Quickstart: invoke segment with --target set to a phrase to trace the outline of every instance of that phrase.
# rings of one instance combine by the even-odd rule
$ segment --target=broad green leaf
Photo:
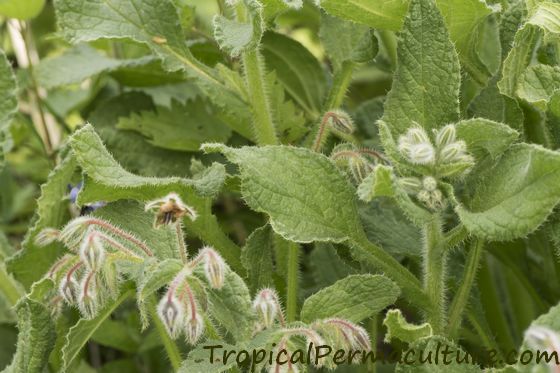
[[[482,372],[482,369],[477,365],[472,363],[469,357],[469,363],[458,363],[457,355],[461,359],[465,359],[467,353],[453,342],[441,336],[434,336],[421,339],[409,346],[409,350],[401,352],[404,360],[408,351],[412,351],[408,354],[409,361],[415,360],[413,364],[408,364],[399,363],[396,368],[395,373],[442,373],[446,372],[463,373],[469,373]],[[447,347],[451,354],[445,355],[439,350],[443,351]],[[422,351],[422,356],[426,361],[420,363],[420,351]]]
[[[560,33],[560,4],[555,2],[550,1],[546,1],[540,3],[533,11],[531,16],[527,22],[529,24],[537,26],[541,28],[546,32],[554,34]]]
[[[537,145],[519,144],[511,146],[507,152],[500,158],[494,166],[481,173],[476,184],[472,197],[466,206],[459,205],[456,210],[463,223],[472,234],[490,240],[509,240],[525,236],[536,229],[546,219],[560,199],[560,191],[557,186],[560,181],[560,153],[548,150]]]
[[[371,61],[377,55],[378,49],[378,42],[372,31],[369,27],[324,14],[321,17],[321,27],[319,33],[322,43],[325,48],[331,62],[334,66],[335,70],[339,70],[345,61],[366,62]]]
[[[517,1],[509,5],[502,14],[500,18],[500,40],[501,44],[502,60],[506,58],[512,48],[515,36],[517,32],[522,26],[527,14],[526,4],[522,1]]]
[[[216,322],[228,331],[236,341],[244,341],[251,337],[255,319],[249,290],[242,279],[234,271],[228,271],[225,277],[222,289],[214,289],[209,286],[206,290],[210,306],[208,312],[212,320]]]
[[[319,114],[321,109],[323,97],[326,90],[326,80],[321,66],[315,57],[304,47],[298,42],[286,36],[272,32],[268,32],[263,36],[262,43],[262,52],[268,69],[276,71],[277,78],[282,84],[288,93],[300,106],[313,113]]]
[[[221,15],[215,16],[213,20],[214,28],[214,37],[220,48],[230,53],[231,57],[237,57],[243,52],[250,50],[254,50],[258,46],[264,30],[263,10],[262,4],[256,0],[241,0],[248,11],[249,19],[247,23],[239,22],[229,19]]]
[[[68,192],[68,184],[72,182],[72,178],[76,170],[76,159],[72,156],[67,156],[50,174],[48,180],[41,188],[41,195],[37,202],[37,207],[31,228],[27,232],[22,244],[23,248],[7,260],[7,268],[19,282],[28,288],[44,274],[50,267],[62,251],[62,245],[58,243],[51,244],[46,247],[38,247],[34,241],[37,234],[43,229],[48,227],[59,228],[69,219],[68,202],[65,198]]]
[[[410,5],[409,13],[406,18],[398,47],[398,63],[392,87],[385,103],[385,111],[382,119],[391,129],[394,134],[400,134],[406,131],[415,122],[428,129],[437,128],[445,124],[457,121],[459,114],[459,102],[460,68],[457,54],[451,42],[442,17],[432,0],[413,0]]]
[[[117,350],[129,353],[134,353],[138,350],[140,339],[140,335],[137,330],[133,329],[123,321],[119,321],[108,319],[106,319],[95,331],[91,337],[91,340],[101,345],[113,348]]]
[[[56,337],[51,312],[49,308],[41,302],[43,295],[43,287],[48,290],[52,289],[52,282],[48,281],[24,298],[19,301],[16,307],[16,311],[18,318],[18,331],[19,329],[16,351],[11,364],[2,373],[41,373],[47,364],[49,355],[52,349]]]
[[[138,132],[147,138],[149,143],[160,148],[183,151],[197,151],[202,143],[212,141],[226,143],[231,134],[230,130],[215,114],[212,110],[202,99],[198,98],[183,105],[176,102],[172,103],[171,108],[157,107],[156,111],[143,111],[139,113],[133,113],[129,118],[121,118],[116,127],[120,129],[129,130]]]
[[[134,291],[131,289],[121,292],[123,293],[115,300],[110,302],[95,318],[90,320],[80,319],[70,330],[66,338],[66,344],[62,347],[63,361],[63,372],[74,362],[81,350],[105,320],[107,320],[116,309],[124,302],[134,295]]]
[[[267,20],[275,18],[278,15],[291,9],[299,10],[303,5],[303,0],[262,0],[261,2],[264,7],[264,16]]]
[[[5,264],[0,260],[0,298],[6,302],[9,308],[15,306],[20,298],[25,294],[25,292],[21,284],[19,284],[7,270]]]
[[[22,20],[33,18],[39,15],[45,4],[45,0],[27,0],[23,1],[19,0],[0,0],[0,16],[4,16],[8,18],[16,18]]]
[[[393,309],[388,311],[382,324],[388,329],[384,339],[385,343],[390,343],[395,339],[397,339],[407,343],[412,343],[422,338],[433,336],[431,324],[427,323],[419,325],[410,324],[406,320],[399,309]]]
[[[391,167],[381,165],[377,165],[374,169],[362,182],[358,187],[357,192],[360,199],[367,202],[371,201],[373,198],[385,196],[391,197],[394,196],[393,179],[393,171]]]
[[[534,105],[539,109],[544,111],[547,109],[548,103],[556,91],[560,89],[560,67],[539,64],[528,67],[521,78],[516,92],[518,97]]]
[[[311,266],[313,278],[317,286],[317,290],[329,286],[351,274],[355,274],[357,271],[341,259],[333,245],[329,243],[317,243],[314,248],[309,257],[309,262]]]
[[[257,229],[248,237],[246,244],[242,250],[242,254],[241,259],[244,266],[247,271],[247,276],[250,287],[253,292],[265,287],[269,287],[273,285],[273,274],[274,270],[273,261],[273,245],[274,241],[273,230],[267,225]]]
[[[366,204],[364,203],[359,206],[360,215],[364,229],[370,241],[377,243],[387,251],[396,255],[414,256],[418,256],[422,255],[422,237],[421,230],[411,223],[405,214],[403,210],[394,199],[388,198],[378,198]]]
[[[123,60],[119,60],[105,56],[88,45],[79,45],[65,51],[62,55],[42,60],[36,68],[36,74],[38,82],[41,86],[47,89],[72,84],[78,84],[88,78],[104,72],[110,72],[123,67],[131,67],[145,65],[155,60],[155,57],[145,57],[137,59]]]
[[[254,210],[267,213],[271,219],[271,225],[275,231],[287,239],[298,242],[326,241],[341,242],[346,240],[360,229],[354,195],[350,183],[326,157],[306,149],[281,146],[230,148],[220,144],[207,144],[202,147],[207,151],[218,151],[224,153],[230,161],[240,166],[243,194],[248,205]]]
[[[437,5],[445,20],[450,36],[461,59],[462,67],[477,81],[484,84],[491,74],[489,69],[479,55],[478,50],[479,28],[484,20],[492,13],[492,9],[487,6],[484,1],[478,0],[437,0]]]
[[[467,149],[469,153],[480,159],[488,155],[494,159],[503,153],[519,136],[518,132],[503,124],[480,118],[461,121],[456,124],[457,137],[465,141],[467,145]]]
[[[333,0],[319,0],[317,4],[329,14],[355,22],[367,25],[373,28],[395,30],[400,30],[407,8],[407,0],[355,0],[343,1]]]
[[[308,323],[318,320],[335,317],[346,319],[350,321],[358,323],[364,319],[376,314],[389,305],[393,304],[400,294],[399,288],[389,279],[382,275],[351,275],[320,291],[307,298],[303,305],[301,312],[301,321]]]

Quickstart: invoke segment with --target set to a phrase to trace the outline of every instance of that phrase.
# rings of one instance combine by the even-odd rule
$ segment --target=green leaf
[[[350,20],[354,22],[367,25],[373,28],[395,30],[400,30],[407,8],[407,2],[400,0],[382,1],[384,0],[351,0],[347,1],[329,0],[319,0],[318,5],[331,15]]]
[[[323,45],[335,70],[340,70],[344,61],[365,62],[373,60],[377,54],[378,50],[378,43],[377,39],[369,27],[324,14],[321,15],[321,26],[319,34]]]
[[[17,89],[16,80],[10,64],[6,57],[5,53],[0,49],[0,130],[4,130],[9,123],[16,112],[18,107],[17,96]]]
[[[550,1],[544,1],[539,4],[537,8],[533,10],[530,18],[526,23],[537,26],[541,28],[548,33],[556,34],[560,33],[560,4]]]
[[[518,97],[532,104],[542,111],[546,111],[549,101],[556,91],[560,89],[560,67],[538,64],[527,68],[520,80],[516,92]]]
[[[341,259],[333,245],[329,243],[317,243],[313,251],[311,252],[309,262],[311,266],[313,279],[314,279],[318,289],[319,289],[329,286],[351,274],[355,274],[356,270],[354,269]]]
[[[368,202],[377,197],[387,196],[390,197],[394,196],[393,177],[393,171],[392,167],[381,165],[377,165],[374,169],[362,182],[358,187],[357,192],[358,195],[361,200]]]
[[[225,277],[224,286],[220,289],[214,289],[209,286],[206,290],[208,294],[208,301],[211,306],[208,310],[210,317],[227,330],[233,337],[237,341],[243,341],[249,339],[253,330],[255,316],[252,309],[252,304],[249,290],[242,279],[234,271],[228,271]]]
[[[28,0],[24,1],[16,0],[0,0],[0,15],[9,18],[16,18],[22,20],[24,20],[36,17],[42,10],[45,4],[45,0]]]
[[[458,57],[447,31],[442,17],[432,0],[413,0],[410,5],[409,13],[406,18],[398,47],[398,65],[396,70],[392,88],[385,103],[385,111],[382,119],[390,127],[393,134],[400,134],[404,132],[416,122],[427,129],[437,128],[447,123],[457,122],[459,114],[459,103],[460,69]]]
[[[262,43],[262,52],[268,69],[276,71],[277,78],[282,84],[289,95],[302,107],[308,111],[314,113],[319,114],[321,110],[323,97],[326,91],[326,80],[321,66],[315,57],[303,46],[298,42],[286,36],[272,32],[268,32],[263,36]]]
[[[390,343],[395,339],[397,339],[407,343],[412,343],[422,338],[433,336],[431,324],[427,323],[419,325],[410,324],[406,320],[399,309],[393,309],[388,311],[382,324],[388,329],[384,339],[385,343]]]
[[[247,23],[238,22],[227,18],[221,15],[216,15],[213,20],[214,30],[214,36],[220,48],[230,53],[231,57],[237,57],[243,52],[250,50],[254,50],[258,46],[264,30],[263,10],[261,3],[255,0],[242,0],[245,6],[250,19]]]
[[[306,149],[281,146],[247,147],[235,149],[219,144],[207,144],[202,147],[207,151],[218,151],[224,153],[230,161],[240,166],[242,182],[242,192],[248,205],[254,210],[267,213],[271,219],[271,225],[277,233],[289,240],[299,242],[326,241],[341,242],[346,240],[360,229],[353,191],[349,182],[326,157]]]
[[[67,156],[49,175],[47,182],[41,188],[41,195],[37,202],[37,207],[31,228],[27,232],[22,244],[23,248],[7,260],[6,264],[8,269],[20,283],[28,289],[35,281],[39,280],[50,267],[63,250],[62,244],[58,243],[51,244],[46,247],[38,247],[34,241],[37,234],[46,227],[59,228],[69,219],[68,202],[65,198],[68,192],[68,186],[76,170],[76,159],[72,156]]]
[[[519,136],[518,132],[503,124],[480,118],[461,121],[456,124],[457,137],[465,141],[467,145],[467,149],[469,153],[480,159],[486,156],[490,156],[493,160],[503,153]]]
[[[400,294],[400,290],[393,282],[383,275],[366,275],[352,275],[338,281],[333,285],[323,289],[306,299],[301,310],[301,321],[308,323],[318,320],[335,317],[346,319],[350,321],[358,323],[364,319],[374,315],[389,305],[394,303]],[[363,296],[367,293],[367,297]]]
[[[105,56],[90,46],[82,44],[67,50],[61,55],[42,60],[36,68],[36,76],[39,84],[44,88],[49,89],[65,85],[80,83],[90,77],[106,72],[111,72],[123,67],[132,67],[145,65],[154,61],[155,57],[145,57],[136,59],[124,60],[119,60]]]
[[[124,321],[119,321],[108,319],[106,319],[95,331],[91,337],[91,340],[101,345],[113,348],[117,350],[129,353],[135,353],[138,349],[140,340],[140,336],[135,329],[131,329]]]
[[[509,240],[525,236],[536,229],[546,219],[560,199],[560,190],[556,187],[560,181],[560,153],[548,150],[537,145],[519,144],[511,146],[507,152],[500,158],[494,166],[481,173],[477,182],[473,183],[475,189],[467,206],[459,205],[456,210],[461,220],[468,230],[477,236],[490,240]]]
[[[19,301],[16,307],[16,311],[18,318],[18,327],[19,331],[16,352],[10,365],[2,373],[41,373],[47,364],[49,355],[53,347],[56,338],[54,324],[50,309],[45,306],[41,301],[44,294],[43,290],[48,289],[52,289],[52,282],[48,280],[27,296]]]
[[[269,287],[273,285],[273,280],[272,276],[274,272],[273,259],[274,250],[273,246],[274,240],[273,232],[269,225],[254,230],[247,240],[246,244],[242,250],[242,254],[241,259],[244,266],[247,271],[247,276],[250,287],[253,292],[265,287]]]
[[[70,330],[66,338],[66,344],[62,347],[63,361],[63,366],[62,370],[65,371],[74,361],[81,350],[96,331],[101,326],[104,321],[108,319],[111,315],[120,305],[131,297],[135,292],[131,289],[123,291],[120,296],[105,307],[95,318],[90,320],[80,319]]]
[[[409,355],[409,359],[414,359],[414,364],[407,364],[399,363],[396,368],[395,373],[442,373],[446,372],[463,373],[469,373],[482,372],[481,368],[474,364],[469,359],[469,364],[464,362],[460,363],[456,360],[458,355],[460,359],[465,359],[466,353],[461,347],[441,336],[434,336],[421,339],[409,346],[409,351],[413,351]],[[423,351],[422,356],[426,359],[431,359],[421,363],[419,357],[419,351]],[[443,351],[447,347],[451,354],[445,355],[439,350]],[[403,351],[403,356],[406,356],[407,352]],[[435,362],[437,358],[439,363]],[[448,357],[444,360],[444,356]]]
[[[120,118],[116,128],[139,132],[147,138],[150,144],[161,148],[184,151],[197,151],[202,143],[212,141],[226,143],[231,134],[230,129],[219,119],[202,99],[198,98],[183,105],[176,102],[172,103],[171,108],[158,107],[156,112],[150,111],[143,111],[139,113],[133,113],[129,118]]]

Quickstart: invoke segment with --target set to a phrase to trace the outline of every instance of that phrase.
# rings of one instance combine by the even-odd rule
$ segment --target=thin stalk
[[[481,239],[474,239],[471,243],[471,247],[467,259],[461,284],[451,304],[449,313],[448,326],[448,335],[454,337],[460,328],[462,319],[463,313],[468,303],[469,298],[476,276],[477,271],[479,267],[484,245],[484,241]]]
[[[362,231],[355,237],[351,239],[350,243],[353,244],[358,251],[355,255],[358,261],[366,260],[371,265],[388,276],[401,288],[402,294],[411,304],[422,310],[428,310],[432,308],[431,298],[426,297],[418,279],[407,269],[389,254],[379,247],[369,241]]]
[[[156,309],[155,300],[152,298],[149,303],[149,312],[153,321],[159,336],[163,344],[166,351],[172,367],[174,371],[178,371],[181,365],[182,359],[180,352],[176,344],[170,337],[167,332],[165,327],[159,317]]]
[[[352,76],[356,63],[352,61],[345,61],[342,65],[339,71],[336,72],[333,78],[333,82],[324,106],[324,111],[327,111],[340,108],[341,107],[347,91],[352,79]]]
[[[243,52],[242,57],[249,99],[252,108],[253,118],[253,125],[257,141],[259,145],[273,145],[278,144],[272,112],[267,94],[268,94],[264,77],[264,70],[262,58],[258,49]]]
[[[286,306],[286,317],[288,322],[292,322],[296,320],[297,304],[298,285],[299,263],[299,245],[295,243],[291,242],[288,245],[288,258],[287,271]]]
[[[179,221],[175,224],[176,236],[177,234],[178,247],[179,255],[183,263],[186,264],[188,261],[188,254],[182,229],[182,225],[180,221]]]
[[[397,64],[397,41],[395,35],[391,31],[383,30],[378,30],[378,34],[383,45],[387,53],[392,68],[395,69]]]
[[[150,256],[154,255],[151,249],[143,242],[139,240],[130,234],[116,227],[101,219],[92,218],[88,220],[86,224],[97,225],[104,228],[126,240],[127,240],[139,247],[146,255]]]
[[[432,221],[426,224],[424,231],[425,237],[424,260],[424,285],[425,291],[433,306],[428,310],[427,315],[428,320],[434,330],[434,333],[439,334],[443,332],[445,321],[445,261],[444,242],[441,227],[440,216],[434,215]]]

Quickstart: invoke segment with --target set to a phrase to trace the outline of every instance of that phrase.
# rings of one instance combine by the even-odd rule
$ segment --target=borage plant
[[[0,131],[2,141],[0,271],[1,368],[6,372],[132,372],[313,371],[317,370],[418,372],[429,371],[473,372],[491,368],[506,371],[557,371],[553,353],[560,348],[559,219],[555,207],[560,199],[560,83],[560,4],[554,1],[410,0],[299,1],[79,0],[32,1],[0,0],[1,41],[7,52],[0,55]],[[42,183],[36,206],[32,201]]]

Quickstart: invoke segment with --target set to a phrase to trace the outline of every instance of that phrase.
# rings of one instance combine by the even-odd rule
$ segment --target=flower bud
[[[310,356],[311,363],[317,367],[322,367],[325,363],[326,357],[318,358],[316,357],[317,347],[326,345],[325,341],[315,330],[310,329],[305,333],[306,343],[308,346],[312,344],[310,351],[311,351]]]
[[[78,297],[78,306],[81,313],[83,317],[87,319],[91,319],[95,317],[99,308],[99,302],[97,289],[97,285],[94,271],[89,271],[84,273],[83,278],[80,284],[80,293]]]
[[[449,163],[456,162],[460,161],[465,154],[466,150],[466,143],[463,141],[458,141],[444,146],[440,153],[439,157],[439,161],[443,163]]]
[[[431,143],[420,143],[422,144],[411,145],[409,149],[408,156],[409,161],[414,164],[425,165],[429,165],[434,164],[435,160],[435,151]]]
[[[167,293],[158,304],[157,311],[159,317],[162,321],[169,335],[175,340],[181,332],[184,325],[185,315],[185,307],[176,297]]]
[[[221,255],[216,252],[213,248],[209,247],[204,247],[201,253],[204,258],[204,267],[205,275],[208,280],[213,288],[219,289],[223,286],[227,265]]]
[[[202,317],[198,312],[194,312],[191,310],[188,311],[186,320],[185,325],[185,331],[187,343],[192,344],[190,345],[195,345],[200,338],[204,330],[204,321]]]
[[[426,143],[430,143],[430,140],[425,130],[421,127],[414,127],[412,128],[411,128],[407,131],[406,136],[411,144],[414,145]]]
[[[46,228],[42,230],[41,230],[37,236],[35,238],[35,242],[38,246],[43,247],[48,245],[60,239],[60,234],[62,233],[58,230],[53,228]]]
[[[327,112],[324,116],[327,120],[327,124],[334,130],[343,134],[347,134],[348,135],[354,133],[355,127],[352,118],[345,112],[341,110],[334,110]]]
[[[344,319],[332,318],[320,322],[320,324],[329,326],[335,330],[342,338],[345,346],[350,349],[364,351],[370,351],[372,347],[369,336],[366,330],[360,326]]]
[[[415,194],[419,192],[422,188],[423,186],[421,180],[415,177],[406,177],[404,178],[400,178],[399,177],[398,182],[404,189],[408,194]]]
[[[274,290],[269,288],[263,289],[257,294],[253,303],[253,308],[257,314],[261,323],[262,323],[265,328],[268,328],[272,326],[276,318],[280,315],[282,311],[279,306],[278,296]]]
[[[435,144],[436,142],[436,147],[439,149],[452,143],[455,142],[456,136],[456,130],[454,124],[450,124],[445,126],[438,131],[436,135]]]
[[[348,163],[350,171],[353,177],[357,183],[361,183],[373,170],[374,166],[367,161],[364,157],[358,155],[357,157],[351,157],[348,159]]]
[[[62,297],[67,304],[70,305],[76,304],[78,300],[78,296],[80,285],[73,275],[69,277],[64,275],[59,285],[59,292]]]
[[[163,198],[149,202],[145,206],[145,211],[156,209],[157,211],[154,223],[154,227],[158,227],[162,225],[167,225],[178,222],[183,216],[188,216],[193,222],[197,217],[197,213],[193,208],[183,203],[180,197],[175,193],[171,193]]]
[[[100,238],[96,231],[90,231],[85,238],[82,243],[80,247],[79,254],[81,259],[92,271],[96,271],[101,269],[104,263],[106,256],[105,250],[102,243]]]
[[[432,192],[436,190],[437,188],[437,183],[436,179],[430,176],[427,176],[423,178],[422,182],[423,188],[427,191]]]

